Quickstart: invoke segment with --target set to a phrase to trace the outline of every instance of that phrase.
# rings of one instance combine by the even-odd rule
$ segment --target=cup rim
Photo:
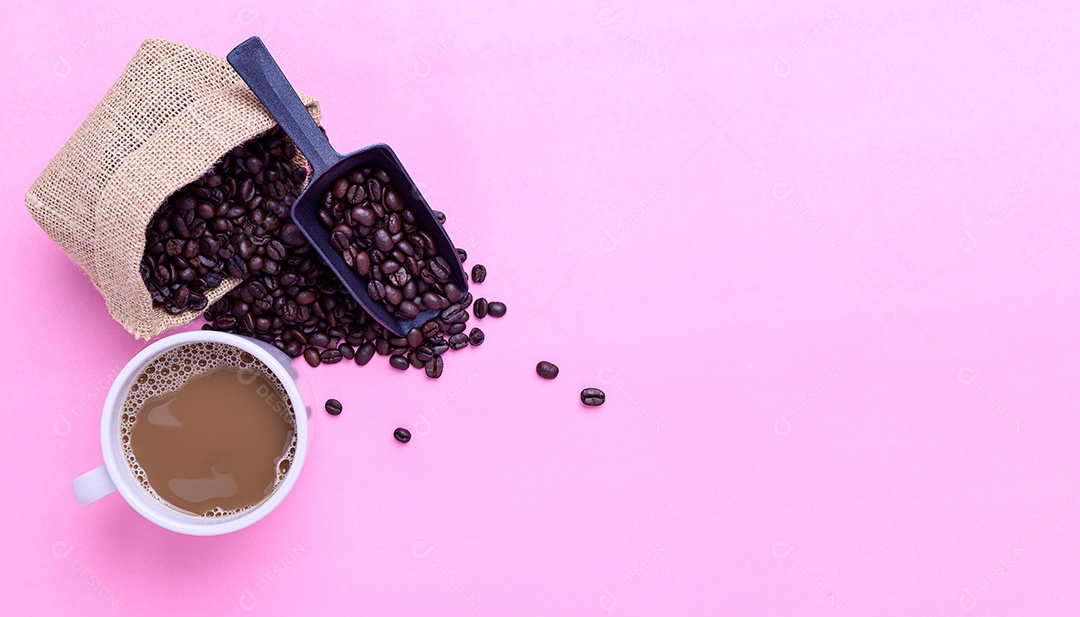
[[[117,490],[131,507],[145,518],[162,527],[183,534],[197,536],[221,535],[245,528],[264,518],[282,502],[296,483],[306,459],[309,433],[307,410],[299,393],[294,371],[259,341],[233,334],[206,330],[198,330],[169,335],[149,345],[129,360],[111,386],[104,403],[101,422],[100,435],[104,465]],[[226,344],[252,354],[266,365],[282,385],[292,405],[296,431],[296,450],[291,465],[282,482],[265,500],[245,512],[220,519],[214,519],[187,515],[162,503],[142,489],[126,463],[120,464],[124,457],[120,443],[118,420],[124,398],[132,381],[142,368],[163,352],[182,345],[200,342],[214,342]],[[183,518],[173,518],[171,512],[179,513]]]

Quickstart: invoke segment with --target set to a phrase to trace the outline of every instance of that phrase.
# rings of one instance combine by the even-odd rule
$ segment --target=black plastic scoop
[[[294,203],[291,213],[294,222],[360,305],[384,327],[402,337],[412,328],[419,327],[439,314],[439,309],[424,310],[411,320],[401,320],[386,310],[382,302],[371,298],[367,292],[368,282],[347,265],[341,255],[330,243],[330,230],[326,229],[319,217],[321,201],[335,180],[357,167],[383,169],[390,178],[390,185],[404,199],[405,207],[414,214],[416,227],[433,237],[437,254],[451,264],[450,280],[465,294],[468,288],[468,281],[452,242],[391,148],[384,144],[378,144],[344,155],[338,153],[327,140],[259,37],[252,37],[233,49],[227,56],[228,61],[312,166],[313,172],[305,189]]]

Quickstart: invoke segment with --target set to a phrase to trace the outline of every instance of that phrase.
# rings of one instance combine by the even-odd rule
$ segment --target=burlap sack
[[[144,250],[146,228],[154,213],[170,194],[204,174],[230,149],[271,128],[275,123],[224,58],[167,40],[146,39],[113,86],[40,175],[25,195],[26,206],[39,225],[87,274],[105,299],[110,314],[137,338],[149,338],[195,319],[200,313],[192,310],[174,316],[155,306],[138,270]],[[211,304],[238,284],[234,278],[207,292]],[[319,105],[313,97],[300,95],[317,123],[321,120]]]

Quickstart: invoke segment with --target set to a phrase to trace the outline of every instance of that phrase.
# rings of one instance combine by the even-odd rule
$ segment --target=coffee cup
[[[290,358],[278,349],[259,340],[213,331],[192,331],[169,336],[149,345],[128,362],[112,385],[105,399],[101,420],[100,437],[104,464],[74,479],[73,490],[78,503],[87,505],[117,491],[133,509],[155,524],[178,533],[200,536],[220,535],[245,528],[264,518],[282,502],[295,484],[304,464],[310,437],[309,424],[310,410],[301,397],[298,376]],[[198,358],[199,349],[226,349],[246,359],[246,366],[256,366],[278,390],[290,423],[289,443],[282,455],[288,459],[265,497],[248,507],[231,511],[197,513],[178,507],[153,489],[147,479],[147,472],[132,458],[131,427],[135,423],[129,399],[140,386],[146,391],[146,372],[156,368],[158,359],[179,353]],[[252,369],[239,369],[239,381],[249,383],[254,380]],[[180,373],[188,369],[172,365]]]

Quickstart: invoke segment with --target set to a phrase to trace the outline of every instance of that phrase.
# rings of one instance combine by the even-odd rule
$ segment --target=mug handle
[[[78,503],[83,506],[88,505],[117,490],[104,465],[101,465],[75,479],[72,484],[73,493]]]

